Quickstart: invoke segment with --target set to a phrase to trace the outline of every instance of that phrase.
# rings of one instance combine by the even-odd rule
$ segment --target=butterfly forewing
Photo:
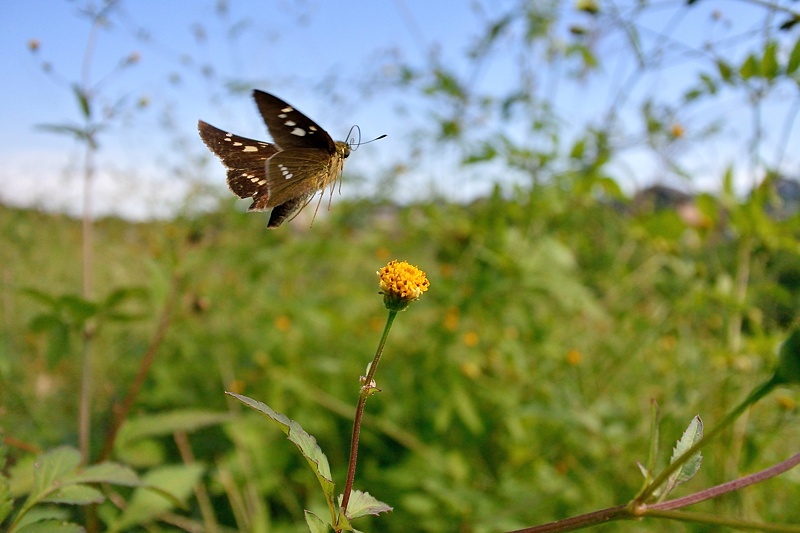
[[[254,90],[253,95],[259,110],[275,143],[283,150],[291,148],[315,148],[325,150],[331,154],[335,153],[335,144],[330,135],[312,120],[286,102],[266,92]]]

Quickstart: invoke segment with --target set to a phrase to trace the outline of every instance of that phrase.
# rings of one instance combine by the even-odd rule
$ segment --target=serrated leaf
[[[677,486],[691,479],[698,472],[702,462],[702,454],[697,452],[669,477],[661,494],[660,498],[663,499]],[[695,444],[703,437],[703,423],[699,416],[695,416],[690,423],[673,449],[673,453],[669,463],[673,463],[682,456]]]
[[[75,484],[58,488],[40,501],[52,503],[76,505],[85,505],[93,503],[102,503],[105,499],[104,495],[98,490],[87,485]]]
[[[699,416],[695,416],[692,420],[673,449],[673,454],[670,461],[673,462],[687,451],[702,438],[703,430],[703,423]]]
[[[364,492],[357,490],[351,490],[350,497],[346,514],[349,520],[353,520],[368,515],[377,515],[383,512],[391,512],[393,508],[384,503],[379,501],[373,497],[368,492]],[[339,500],[340,506],[343,498],[340,495]]]
[[[297,423],[284,415],[273,410],[265,404],[245,396],[230,392],[225,393],[233,397],[252,408],[266,415],[278,425],[288,436],[288,440],[296,445],[313,469],[322,487],[328,502],[333,502],[334,486],[327,457],[318,446],[315,438],[309,434]]]
[[[324,521],[311,511],[305,510],[305,518],[308,528],[311,533],[328,533],[333,529],[330,525]]]

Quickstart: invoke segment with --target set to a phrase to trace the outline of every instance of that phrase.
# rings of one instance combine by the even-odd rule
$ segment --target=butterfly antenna
[[[347,136],[348,140],[348,145],[350,146],[351,150],[355,151],[359,146],[366,144],[385,138],[388,135],[384,134],[369,141],[361,142],[361,133],[360,128],[357,124],[351,127],[350,131]]]

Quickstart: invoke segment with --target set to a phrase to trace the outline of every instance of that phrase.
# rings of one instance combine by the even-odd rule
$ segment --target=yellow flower
[[[685,133],[685,129],[681,124],[677,123],[676,123],[671,126],[671,127],[670,131],[672,136],[676,139],[684,137]]]
[[[384,303],[387,309],[398,311],[405,309],[411,302],[418,299],[429,287],[430,283],[423,271],[405,261],[400,262],[393,260],[377,272],[380,279],[381,292],[384,296]]]

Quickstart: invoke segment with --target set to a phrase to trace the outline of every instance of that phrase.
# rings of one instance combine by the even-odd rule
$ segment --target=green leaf
[[[702,456],[701,452],[697,452],[669,477],[660,498],[663,499],[676,487],[694,477],[699,470],[702,462]],[[674,463],[678,458],[682,456],[695,444],[703,437],[703,423],[699,416],[695,416],[686,429],[674,448],[670,463]]]
[[[497,157],[498,153],[496,148],[490,143],[483,143],[478,151],[470,153],[462,162],[464,164],[472,164],[491,160]]]
[[[764,54],[761,61],[761,75],[768,80],[773,81],[777,76],[779,72],[779,67],[777,57],[777,43],[774,41],[768,43],[764,50]]]
[[[122,428],[117,440],[118,446],[149,437],[156,436],[170,435],[176,432],[192,432],[202,428],[216,425],[229,421],[232,417],[231,413],[225,412],[186,409],[188,410],[179,410],[153,415],[151,414],[129,419]]]
[[[718,71],[720,76],[723,81],[729,84],[733,84],[734,79],[733,76],[733,69],[730,64],[722,60],[717,60],[716,63]]]
[[[753,54],[750,54],[740,67],[739,72],[740,75],[743,80],[747,80],[759,74],[760,70],[758,61]]]
[[[347,517],[351,521],[363,516],[372,515],[377,515],[383,512],[391,512],[393,508],[384,503],[379,501],[373,497],[368,492],[364,492],[357,490],[352,490],[347,510]],[[340,506],[343,499],[340,495],[339,500]]]
[[[651,402],[651,415],[650,444],[648,458],[646,465],[642,465],[637,463],[645,478],[645,485],[649,485],[652,480],[653,475],[659,450],[660,426],[661,421],[659,405],[654,399]]]
[[[142,303],[148,302],[149,293],[144,287],[129,287],[127,288],[117,289],[111,292],[103,301],[101,305],[102,311],[107,313],[132,300]]]
[[[466,92],[454,75],[441,69],[436,68],[434,72],[435,81],[427,90],[428,94],[442,93],[459,100],[466,100]]]
[[[48,293],[34,288],[25,288],[20,290],[20,293],[29,296],[40,303],[48,307],[52,310],[55,310],[57,307],[57,299]]]
[[[84,128],[67,124],[39,124],[35,126],[38,129],[52,133],[70,135],[79,140],[84,141],[91,141],[91,137]]]
[[[263,403],[252,399],[248,397],[230,392],[226,393],[252,408],[263,413],[276,423],[287,436],[289,440],[297,446],[314,471],[321,485],[329,503],[333,501],[334,485],[327,458],[317,444],[315,438],[304,431],[298,423],[273,410]]]
[[[33,464],[33,479],[28,497],[18,512],[17,519],[26,515],[37,503],[48,496],[61,482],[63,478],[76,470],[80,463],[80,454],[76,449],[64,446],[56,448],[38,456]]]
[[[69,353],[70,349],[70,330],[69,325],[56,315],[48,313],[38,315],[33,318],[28,326],[32,333],[47,334],[46,355],[46,360],[51,367]]]
[[[15,533],[85,533],[85,529],[81,526],[77,524],[69,522],[65,522],[60,520],[46,520],[44,521],[38,521],[15,530]]]
[[[196,464],[189,465],[173,465],[150,471],[143,477],[143,481],[147,486],[136,489],[130,500],[129,504],[110,527],[110,531],[125,531],[136,525],[149,523],[161,514],[172,509],[184,501],[192,494],[194,486],[200,481],[205,469],[204,465]]]
[[[34,499],[38,499],[44,495],[44,493],[51,489],[56,482],[60,483],[62,479],[75,471],[80,464],[80,453],[74,448],[63,446],[49,451],[39,456],[34,464],[34,483],[31,491],[30,498]]]
[[[779,357],[778,366],[775,373],[775,379],[780,383],[800,383],[800,328],[796,328],[781,346],[779,353]]]
[[[89,99],[86,91],[85,91],[77,84],[73,84],[72,87],[73,92],[78,102],[80,108],[83,115],[87,119],[91,117],[91,111]]]
[[[105,500],[105,496],[98,490],[87,485],[77,484],[73,485],[67,485],[59,488],[51,493],[41,501],[53,503],[77,505],[85,505],[93,503],[101,503]]]
[[[76,295],[69,294],[59,297],[58,302],[59,306],[65,311],[72,320],[73,324],[82,326],[86,321],[98,314],[99,310],[99,306],[95,303]]]
[[[104,483],[122,486],[142,486],[143,483],[135,472],[126,466],[117,463],[107,462],[93,465],[86,468],[82,471],[70,476],[65,477],[64,483]]]
[[[786,74],[792,74],[797,71],[798,67],[800,67],[800,36],[794,46],[790,54],[786,69]]]
[[[462,386],[453,386],[451,393],[451,400],[454,404],[455,411],[459,418],[473,435],[477,435],[482,433],[484,429],[483,421],[473,400],[471,395],[466,392]]]
[[[12,498],[8,479],[4,473],[0,471],[0,523],[1,525],[10,513],[13,506],[13,498]],[[0,464],[6,465],[6,448],[0,439]]]
[[[311,533],[328,533],[333,529],[331,525],[324,521],[311,511],[305,510],[305,518],[308,528]]]
[[[16,526],[15,533],[17,533],[38,522],[45,521],[56,521],[59,523],[66,522],[70,517],[70,513],[66,508],[55,505],[41,505],[33,508],[16,521]]]
[[[33,333],[39,333],[48,332],[54,329],[66,327],[65,323],[57,316],[49,313],[45,314],[35,315],[28,325],[28,329]]]

